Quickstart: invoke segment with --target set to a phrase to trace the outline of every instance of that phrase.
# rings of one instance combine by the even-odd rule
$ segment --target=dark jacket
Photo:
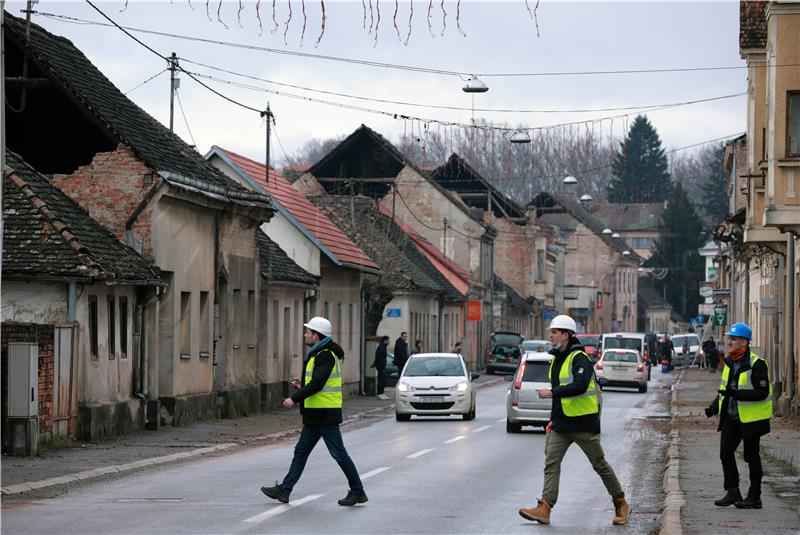
[[[550,352],[554,357],[551,378],[551,387],[553,394],[553,402],[551,414],[552,429],[561,432],[581,432],[600,433],[600,420],[599,413],[574,417],[565,416],[561,403],[562,398],[576,396],[585,393],[594,374],[594,370],[589,358],[581,344],[574,340],[565,352],[554,348]],[[581,350],[580,354],[576,355],[572,362],[573,383],[564,386],[559,385],[559,377],[561,369],[568,355],[576,350]],[[595,379],[595,388],[600,392]]]
[[[409,357],[408,348],[407,342],[401,338],[398,338],[395,343],[394,348],[394,361],[398,367],[402,370],[403,365],[407,361]]]
[[[755,390],[740,391],[731,387],[738,385],[739,375],[751,369],[748,353],[744,356],[740,367],[736,373],[731,373],[734,368],[734,362],[728,357],[724,358],[725,365],[731,368],[728,379],[728,388],[733,394],[733,398],[738,401],[758,401],[766,399],[769,395],[769,385],[768,368],[764,360],[759,360],[752,368],[751,379]],[[747,423],[741,423],[742,438],[753,438],[762,436],[770,432],[770,419]],[[718,429],[720,431],[724,422],[730,417],[728,409],[729,396],[722,396],[721,415],[719,411],[718,399],[722,395],[718,394],[709,406],[711,414],[720,414]]]
[[[385,370],[387,362],[387,346],[383,342],[379,342],[375,352],[374,361],[372,366],[377,369]]]
[[[321,391],[328,379],[334,367],[334,355],[340,360],[344,358],[344,350],[335,342],[331,340],[306,357],[303,364],[303,386],[292,394],[291,398],[295,403],[299,403],[304,425],[335,425],[342,423],[342,408],[305,408],[303,400]],[[305,371],[307,364],[313,356],[315,359],[310,380],[306,383]]]

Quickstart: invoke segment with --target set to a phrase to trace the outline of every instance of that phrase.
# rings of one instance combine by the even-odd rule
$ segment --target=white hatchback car
[[[603,353],[601,358],[594,366],[597,381],[601,388],[610,386],[633,387],[643,393],[647,391],[647,375],[648,371],[638,351],[631,349],[614,348],[616,349],[606,349]]]
[[[470,373],[462,357],[454,353],[419,353],[411,356],[405,365],[399,378],[396,389],[396,421],[409,421],[412,415],[425,416],[446,416],[454,414],[461,414],[464,420],[473,420],[476,414],[476,393],[473,382],[480,374]]]

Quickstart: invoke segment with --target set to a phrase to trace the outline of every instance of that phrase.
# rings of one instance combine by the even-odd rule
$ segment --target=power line
[[[197,143],[193,136],[182,104],[179,92],[176,88],[175,92],[181,113],[183,117],[187,130],[192,141],[195,147],[197,147]]]
[[[679,106],[707,102],[743,96],[746,92],[678,102],[673,103],[617,107],[612,107],[577,109],[516,109],[494,108],[474,108],[391,100],[318,89],[310,87],[280,82],[250,75],[190,60],[185,58],[180,58],[183,62],[247,79],[289,88],[352,99],[398,105],[446,110],[500,113],[582,113],[615,111],[638,110],[649,108],[658,108]]]
[[[145,85],[159,76],[168,70],[169,69],[164,69],[159,72],[145,80],[136,86],[123,93],[123,95],[127,96],[128,94],[141,87]]]
[[[688,67],[579,71],[523,72],[476,72],[458,71],[376,61],[278,49],[199,37],[139,28],[118,26],[128,31],[222,46],[264,52],[274,54],[361,65],[373,67],[451,76],[463,78],[471,76],[490,77],[549,77],[572,76],[614,75],[716,71],[748,69],[747,65],[728,66]],[[65,22],[85,25],[112,26],[109,24],[52,13],[33,11],[34,14]],[[800,64],[769,65],[767,68],[778,67],[796,67]]]

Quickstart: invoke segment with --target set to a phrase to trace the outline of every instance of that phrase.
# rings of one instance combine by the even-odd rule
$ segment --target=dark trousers
[[[285,492],[291,492],[293,488],[302,475],[307,460],[320,438],[324,440],[330,454],[339,465],[346,476],[351,490],[357,492],[363,492],[363,486],[356,468],[345,448],[339,426],[340,425],[328,425],[314,426],[304,425],[294,451],[294,454],[289,471],[280,486]]]
[[[385,368],[376,368],[377,376],[377,382],[376,393],[379,395],[384,394],[386,373]]]
[[[739,487],[739,473],[735,457],[735,452],[741,442],[744,442],[743,456],[749,467],[750,481],[750,492],[760,495],[763,472],[759,451],[760,437],[748,438],[742,438],[740,421],[726,418],[723,423],[721,431],[720,458],[722,462],[724,477],[724,486],[725,490]]]

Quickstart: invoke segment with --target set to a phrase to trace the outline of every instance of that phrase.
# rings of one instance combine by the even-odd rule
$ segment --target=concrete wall
[[[2,285],[2,322],[10,321],[26,323],[55,324],[66,324],[68,317],[68,284],[50,284],[8,280],[3,280]]]

